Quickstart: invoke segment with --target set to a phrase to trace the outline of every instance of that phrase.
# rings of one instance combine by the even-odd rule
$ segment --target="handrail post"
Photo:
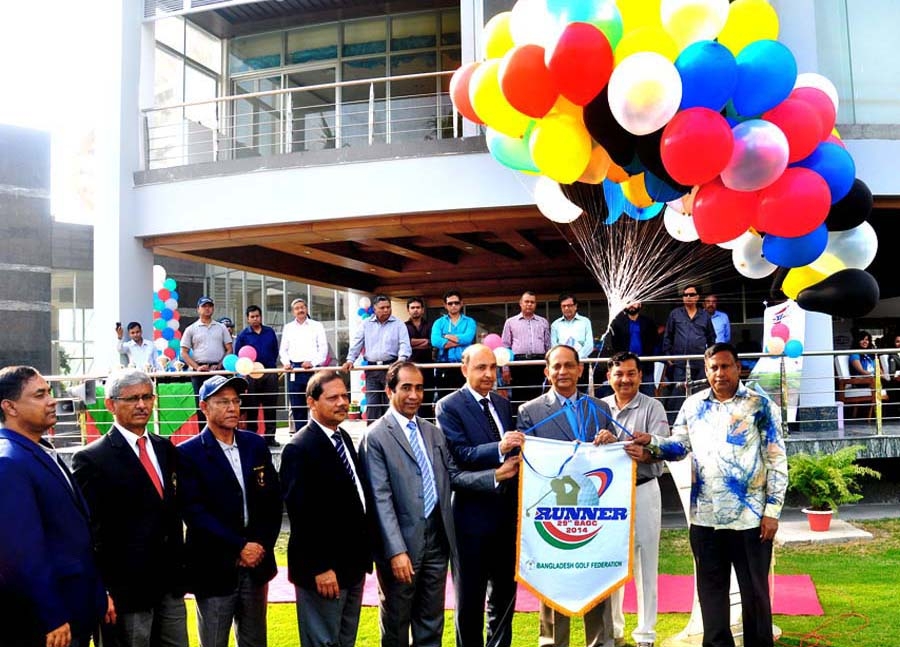
[[[374,83],[370,83],[368,110],[368,144],[370,147],[373,143],[374,133],[374,118],[375,106],[374,95],[375,97],[374,88]]]
[[[789,432],[788,419],[788,400],[789,392],[787,380],[786,360],[786,356],[781,355],[779,361],[781,410],[782,426],[782,435],[786,438]]]
[[[883,435],[882,398],[882,387],[880,358],[877,354],[875,355],[874,370],[875,368],[874,377],[875,412],[876,416],[876,435]]]

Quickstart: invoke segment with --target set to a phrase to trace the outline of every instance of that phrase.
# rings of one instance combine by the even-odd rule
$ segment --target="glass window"
[[[436,104],[436,81],[434,77],[391,81],[390,88],[391,100],[390,107],[391,129],[391,141],[439,139]],[[391,76],[435,71],[436,55],[433,51],[422,53],[395,55],[391,56]]]
[[[154,81],[155,105],[160,106],[183,102],[183,70],[182,59],[160,48],[156,48],[154,67]]]
[[[265,278],[265,305],[263,306],[264,323],[271,326],[275,327],[276,331],[280,331],[285,322],[285,313],[287,309],[287,305],[285,302],[285,281],[281,279]]]
[[[311,27],[292,31],[287,33],[287,64],[291,65],[337,59],[339,33],[337,24],[330,24]]]
[[[192,24],[188,22],[186,28],[185,40],[186,57],[217,73],[221,73],[222,57],[222,47],[221,40],[211,35]]]
[[[370,88],[374,89],[374,111],[372,133],[372,142],[386,142],[385,82],[377,82],[372,85],[366,83],[341,88],[341,121],[342,125],[341,138],[341,146],[367,146],[369,137],[369,106]],[[385,77],[385,57],[374,58],[346,61],[342,67],[343,81]]]
[[[432,48],[436,47],[437,42],[436,33],[436,14],[430,13],[395,17],[391,19],[391,51]]]
[[[341,54],[346,57],[384,53],[386,49],[386,22],[384,17],[370,20],[349,22],[344,25],[344,40]]]
[[[183,18],[179,17],[172,17],[159,20],[155,22],[155,39],[180,53],[184,53],[185,26]]]
[[[458,46],[461,42],[461,37],[460,16],[458,8],[457,10],[447,11],[441,13],[441,46]]]
[[[282,32],[240,38],[232,39],[229,55],[229,65],[231,74],[282,66]]]
[[[319,321],[326,322],[330,322],[334,320],[336,316],[334,298],[334,290],[317,286],[311,286],[311,291],[310,316]]]

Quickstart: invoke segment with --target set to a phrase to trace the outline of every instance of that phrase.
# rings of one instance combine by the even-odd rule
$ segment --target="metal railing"
[[[367,146],[375,144],[456,138],[462,135],[462,122],[446,90],[451,72],[434,72],[355,80],[230,95],[207,100],[186,102],[144,109],[144,163],[147,170],[245,158],[262,157],[292,153]]]
[[[756,379],[749,382],[751,388],[764,389],[781,407],[785,435],[790,437],[851,438],[900,435],[900,376],[884,375],[880,361],[875,361],[875,374],[871,376],[871,389],[864,384],[845,385],[845,388],[869,390],[871,398],[849,404],[840,403],[839,378],[835,373],[808,378],[789,374],[784,370],[785,358],[779,358],[780,370],[765,380]],[[91,380],[101,386],[104,375],[87,376],[47,376],[62,401],[69,403],[54,430],[54,437],[61,446],[81,445],[107,430],[111,416],[103,413],[103,397],[97,397],[94,404],[85,405],[83,390],[73,397],[77,387]],[[184,422],[197,412],[190,380],[191,372],[173,373],[150,373],[155,383],[158,397],[154,414],[154,431],[184,438],[198,432],[196,421],[182,429]],[[683,398],[708,386],[705,377],[688,374],[683,382],[675,383],[663,379],[648,383],[649,391],[663,403],[672,421]],[[612,392],[605,383],[606,358],[586,359],[581,389],[598,397]],[[294,428],[288,414],[289,406],[285,380],[279,382],[278,400],[274,411],[262,411],[263,417],[277,420],[279,440],[285,440]],[[510,362],[513,384],[499,384],[498,388],[517,406],[523,399],[523,394],[547,386],[515,383],[516,368],[525,365],[544,365],[541,360],[523,362]],[[803,354],[804,358],[842,356],[866,351],[815,351]],[[699,356],[642,357],[647,363],[702,359]],[[450,392],[434,388],[425,393],[429,403],[433,403]],[[419,364],[423,371],[459,365],[445,364]],[[811,407],[803,401],[809,398],[828,401],[829,405]],[[900,355],[900,349],[878,350],[878,355]],[[742,355],[742,359],[753,360],[770,355],[759,353]],[[386,370],[387,366],[369,366],[365,370]],[[806,416],[794,415],[800,408],[807,409]],[[282,369],[269,369],[268,373],[286,374]],[[338,370],[333,366],[311,370]],[[796,397],[799,397],[799,409],[794,408]],[[230,375],[224,371],[208,373]]]

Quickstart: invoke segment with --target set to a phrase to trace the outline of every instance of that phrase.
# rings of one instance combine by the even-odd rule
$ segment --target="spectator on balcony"
[[[199,394],[201,386],[208,377],[207,372],[221,370],[224,357],[232,352],[232,337],[225,326],[212,318],[215,306],[213,299],[208,296],[203,296],[196,302],[199,319],[187,327],[182,336],[180,347],[181,360],[198,374],[191,378],[199,409]],[[202,410],[198,410],[197,417],[201,426],[205,419]]]
[[[543,360],[545,354],[550,348],[550,326],[546,319],[535,313],[537,304],[536,295],[530,291],[525,291],[519,301],[520,313],[506,320],[502,333],[503,344],[512,350],[515,360]],[[539,396],[543,392],[544,369],[541,364],[517,366],[513,372],[508,366],[504,366],[502,372],[504,380],[507,384],[513,384],[513,401],[527,401]]]
[[[550,331],[550,342],[551,346],[562,344],[568,345],[575,348],[582,360],[587,359],[594,350],[594,342],[591,322],[588,318],[578,314],[578,303],[577,298],[574,294],[564,293],[559,296],[558,302],[562,315],[551,324]]]
[[[128,323],[127,328],[129,340],[123,340],[123,330],[121,324],[117,323],[116,332],[118,340],[117,347],[118,353],[128,358],[125,365],[146,371],[155,371],[160,368],[158,360],[160,355],[159,351],[151,341],[142,338],[142,327],[139,322],[133,321]]]
[[[623,352],[629,352],[639,356],[646,356],[654,354],[658,341],[657,324],[648,316],[641,314],[642,304],[639,300],[627,305],[623,311],[616,315],[610,324],[610,332],[604,344],[602,351],[603,356],[612,355]],[[640,367],[642,376],[641,392],[652,397],[654,393],[654,367],[652,362],[642,362]],[[598,364],[597,369],[598,382],[602,382],[606,378],[607,368],[602,364]]]
[[[427,320],[424,300],[419,297],[412,297],[407,300],[407,310],[409,317],[405,323],[410,340],[412,352],[410,359],[417,364],[426,364],[434,362],[434,354],[435,350],[432,345],[431,338],[433,323]],[[434,416],[433,412],[435,397],[434,391],[436,377],[434,368],[419,367],[423,375],[425,391],[422,405],[420,411],[422,416],[432,420]]]
[[[275,440],[277,399],[279,388],[278,373],[264,373],[258,378],[248,377],[248,390],[242,399],[242,410],[246,415],[245,425],[248,431],[259,434],[259,408],[262,407],[264,433],[267,443],[272,446],[277,444]],[[237,336],[234,345],[234,352],[238,355],[244,346],[251,346],[256,352],[256,362],[261,363],[265,369],[276,369],[279,356],[279,344],[277,336],[273,328],[262,324],[262,311],[258,305],[251,305],[246,308],[247,326]]]
[[[731,326],[729,317],[726,313],[717,309],[718,301],[717,295],[711,294],[705,297],[704,302],[704,308],[711,320],[715,331],[716,339],[716,343],[731,343]]]
[[[867,353],[854,353],[849,356],[849,367],[852,376],[873,376],[875,372],[875,356]],[[873,348],[872,339],[870,333],[863,331],[859,331],[855,337],[854,347],[864,350]]]
[[[286,371],[293,369],[311,369],[325,364],[328,356],[327,339],[323,324],[308,317],[308,305],[304,298],[296,298],[291,303],[291,309],[295,319],[285,324],[283,328],[279,354],[282,365]],[[288,391],[292,416],[295,429],[300,429],[307,421],[306,387],[312,372],[287,372]]]
[[[446,313],[436,320],[432,329],[432,343],[437,353],[437,362],[456,363],[461,362],[465,350],[474,343],[477,327],[474,319],[462,313],[463,303],[460,292],[454,288],[445,292],[443,298]],[[437,369],[438,397],[442,398],[466,382],[459,368],[454,366]]]

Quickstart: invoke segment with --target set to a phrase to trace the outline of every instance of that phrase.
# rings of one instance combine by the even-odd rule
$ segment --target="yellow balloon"
[[[601,145],[595,145],[591,151],[590,160],[587,167],[577,181],[589,184],[600,184],[607,176],[612,163],[608,153]]]
[[[633,54],[641,52],[657,52],[674,63],[680,51],[674,40],[661,26],[653,26],[643,27],[634,31],[625,33],[615,50],[615,65],[618,66],[624,59]]]
[[[719,33],[725,25],[729,11],[728,0],[668,0],[662,7],[662,23],[665,30],[671,35],[678,45],[680,50],[695,42],[702,40],[713,40]]]
[[[813,269],[827,277],[839,271],[846,269],[845,263],[834,254],[826,252],[819,256],[816,260],[809,264],[809,267]]]
[[[661,0],[616,0],[616,5],[620,13],[623,24],[623,32],[625,34],[643,27],[660,25],[660,12]]]
[[[835,136],[837,138],[842,140],[842,138],[836,126],[835,126],[832,131],[831,134]]]
[[[512,14],[509,10],[498,14],[492,17],[485,26],[483,30],[484,53],[486,59],[497,58],[502,58],[514,45],[510,29],[510,19]]]
[[[636,175],[629,177],[627,181],[621,184],[624,196],[630,203],[637,207],[642,208],[648,207],[655,202],[649,195],[646,189],[644,181],[645,175],[641,173]]]
[[[787,296],[792,299],[796,299],[799,293],[803,290],[825,279],[827,276],[819,272],[809,266],[804,266],[791,269],[787,274],[782,284],[781,290]]]
[[[581,122],[566,114],[560,113],[549,115],[538,121],[532,132],[529,144],[532,160],[544,175],[561,184],[569,184],[575,182],[583,173],[591,158],[591,137]]]
[[[493,129],[511,137],[517,138],[522,137],[531,122],[531,118],[515,110],[506,99],[500,87],[498,74],[500,65],[500,59],[491,59],[483,63],[473,72],[469,84],[469,96],[472,106],[479,118]]]
[[[776,40],[779,33],[779,21],[775,9],[765,0],[735,0],[730,6],[728,18],[718,37],[718,41],[727,48],[736,56],[749,44],[758,40]]]

